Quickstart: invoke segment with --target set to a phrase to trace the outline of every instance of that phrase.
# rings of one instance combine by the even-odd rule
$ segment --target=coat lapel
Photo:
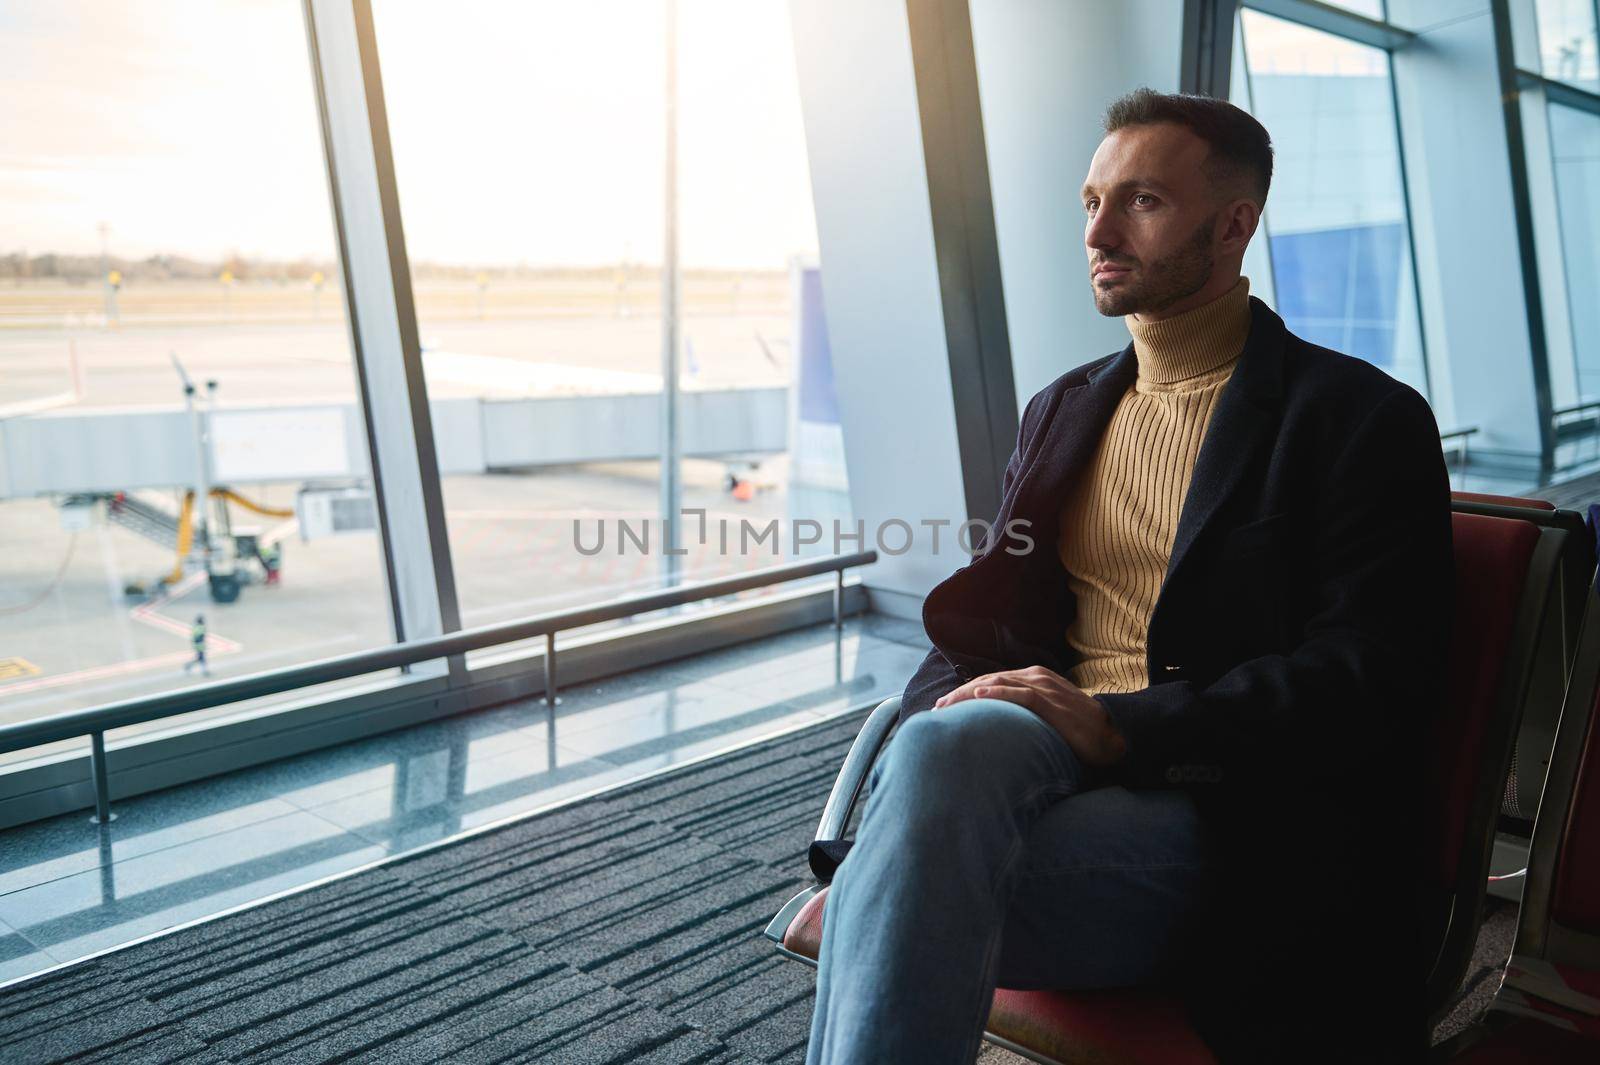
[[[1181,510],[1163,586],[1164,590],[1224,501],[1238,490],[1246,473],[1257,468],[1257,452],[1271,449],[1282,413],[1282,378],[1285,335],[1283,321],[1259,300],[1251,296],[1252,324],[1240,360],[1219,398],[1203,440]]]
[[[1048,424],[1033,466],[1038,474],[1019,485],[1015,514],[1029,517],[1045,535],[1041,546],[1054,558],[1060,505],[1078,475],[1086,470],[1120,400],[1137,375],[1137,360],[1131,342],[1121,353],[1088,374],[1084,383],[1063,390]]]
[[[1085,469],[1123,393],[1136,376],[1136,359],[1132,344],[1086,376],[1085,382],[1062,390],[1011,496],[1003,503],[1000,527],[1013,518],[1025,519],[1035,547],[1025,556],[1009,557],[1001,548],[1006,538],[996,535],[984,554],[934,587],[923,602],[923,620],[929,637],[951,663],[977,674],[999,668],[1006,644],[1000,625],[1028,627],[1016,611],[1017,588],[1029,580],[1058,583],[1061,571],[1056,544],[1060,502],[1073,477]],[[985,567],[1001,567],[1002,576]]]

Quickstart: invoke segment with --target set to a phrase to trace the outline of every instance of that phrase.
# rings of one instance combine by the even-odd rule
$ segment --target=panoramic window
[[[1384,0],[1327,0],[1330,5],[1346,9],[1354,13],[1376,20],[1381,20],[1385,19]]]
[[[367,460],[300,3],[270,0],[122,6],[64,0],[0,8],[0,84],[10,105],[0,116],[0,539],[0,722],[25,719],[371,647],[393,638],[380,543],[373,523]]]
[[[1596,10],[1593,0],[1537,0],[1536,17],[1541,68],[1545,77],[1575,85],[1593,91],[1600,91],[1600,61],[1597,57]]]
[[[470,626],[835,551],[834,519],[848,532],[848,506],[787,6],[779,0],[677,4],[675,99],[668,94],[669,6],[608,0],[591,3],[376,4],[375,20],[428,388],[434,412],[452,556],[464,623]],[[680,527],[680,556],[667,557],[660,536],[670,490],[662,485],[663,356],[670,350],[677,364],[678,507],[695,512]],[[668,182],[668,129],[675,130],[676,180]],[[666,296],[674,261],[680,294],[675,315]],[[667,239],[669,204],[676,204],[673,249]]]
[[[1246,9],[1240,27],[1244,47],[1235,52],[1235,101],[1251,110],[1274,135],[1275,175],[1264,218],[1275,308],[1291,330],[1310,341],[1365,359],[1428,394],[1388,55],[1384,51]]]
[[[1553,104],[1549,109],[1551,152],[1556,186],[1568,308],[1570,312],[1580,399],[1600,399],[1600,116]]]

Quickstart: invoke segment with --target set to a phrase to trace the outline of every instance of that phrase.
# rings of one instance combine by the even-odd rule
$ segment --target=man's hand
[[[971,698],[998,698],[1015,703],[1033,711],[1056,730],[1083,763],[1095,766],[1109,766],[1121,760],[1126,752],[1126,741],[1113,724],[1103,705],[1071,682],[1043,666],[1035,665],[1027,668],[990,673],[974,678],[935,701],[934,710]]]

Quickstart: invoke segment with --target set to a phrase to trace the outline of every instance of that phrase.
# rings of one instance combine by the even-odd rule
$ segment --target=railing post
[[[842,628],[842,604],[844,580],[844,572],[842,568],[835,570],[835,580],[832,597],[833,613],[833,623],[836,630]]]
[[[106,757],[103,731],[91,732],[91,766],[96,805],[96,816],[91,820],[97,824],[107,824],[116,816],[110,812]]]
[[[555,632],[546,632],[545,638],[544,667],[545,701],[547,706],[553,710],[558,701],[556,694]]]

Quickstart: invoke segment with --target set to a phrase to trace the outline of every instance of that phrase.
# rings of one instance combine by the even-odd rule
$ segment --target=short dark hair
[[[1210,151],[1205,167],[1208,178],[1217,185],[1237,180],[1247,182],[1264,205],[1271,181],[1273,152],[1269,135],[1264,127],[1248,112],[1226,101],[1200,95],[1183,93],[1160,93],[1148,88],[1139,88],[1115,100],[1106,111],[1103,123],[1104,132],[1108,135],[1125,127],[1161,123],[1174,123],[1189,129],[1209,145]]]

